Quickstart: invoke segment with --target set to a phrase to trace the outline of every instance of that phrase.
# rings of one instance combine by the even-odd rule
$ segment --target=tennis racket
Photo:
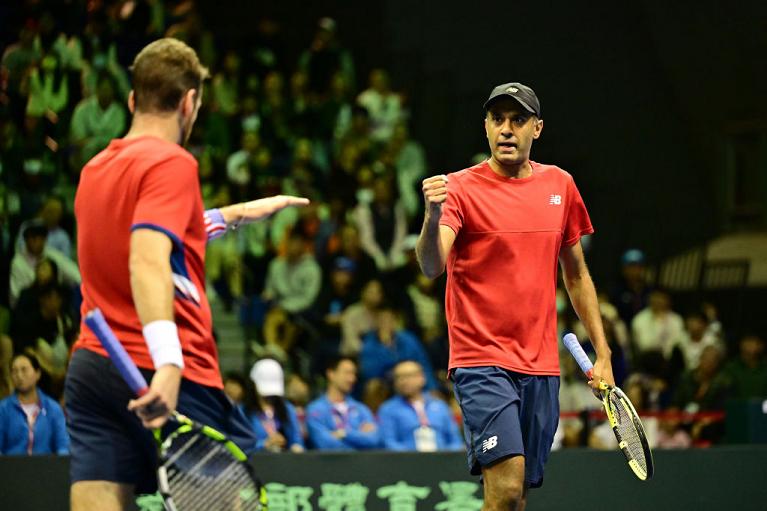
[[[600,382],[599,394],[610,425],[612,428],[620,448],[627,460],[630,468],[641,481],[652,479],[654,469],[652,454],[640,419],[630,400],[620,388]],[[593,365],[574,334],[568,332],[563,339],[564,344],[588,378],[592,379]]]
[[[174,411],[171,417],[175,429],[163,439],[158,428],[153,432],[159,449],[158,486],[167,511],[224,510],[247,511],[266,511],[266,490],[254,474],[245,454],[223,434],[213,428],[196,422]],[[147,392],[148,386],[143,376],[115,336],[99,309],[94,309],[86,315],[85,322],[102,344],[125,381],[136,395],[140,396]]]

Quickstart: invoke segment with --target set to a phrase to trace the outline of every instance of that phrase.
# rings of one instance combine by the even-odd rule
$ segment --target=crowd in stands
[[[444,314],[444,279],[430,280],[420,273],[413,251],[422,216],[421,180],[429,173],[424,149],[408,132],[410,106],[403,92],[392,89],[387,70],[375,68],[363,79],[334,19],[322,18],[297,59],[270,45],[280,24],[258,23],[253,40],[234,45],[206,29],[193,0],[71,0],[62,7],[27,0],[0,8],[5,29],[0,40],[0,244],[3,262],[0,283],[0,411],[0,454],[67,451],[60,400],[69,350],[78,333],[80,293],[72,204],[81,166],[130,125],[126,107],[131,59],[144,44],[164,35],[182,38],[195,48],[213,76],[206,85],[202,109],[187,148],[198,160],[203,199],[209,208],[280,193],[310,197],[310,207],[284,210],[269,220],[235,229],[208,246],[206,265],[210,298],[238,316],[256,362],[249,374],[226,374],[226,393],[249,414],[263,450],[300,452],[308,448],[342,450],[376,448],[429,451],[462,448],[459,413],[447,376],[448,344]],[[731,340],[712,303],[681,316],[674,310],[670,294],[649,284],[642,251],[630,250],[623,256],[621,281],[599,297],[616,379],[641,411],[721,411],[727,398],[767,397],[767,368],[764,339],[754,334]],[[651,424],[653,444],[660,447],[706,445],[722,441],[722,422],[658,416]],[[561,411],[578,412],[599,407],[569,355],[562,355]],[[561,445],[611,446],[601,421],[567,417],[563,419],[557,441]],[[562,287],[556,296],[560,331],[571,330],[588,342]]]

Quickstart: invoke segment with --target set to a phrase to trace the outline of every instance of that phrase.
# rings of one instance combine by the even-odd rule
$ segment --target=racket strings
[[[647,470],[647,463],[641,435],[636,426],[633,415],[627,409],[622,402],[621,398],[613,391],[610,395],[610,403],[617,422],[617,431],[621,440],[626,442],[626,447],[631,458],[635,460],[639,464],[642,469]]]
[[[173,498],[176,508],[180,511],[230,509],[248,511],[260,511],[259,492],[257,486],[244,464],[235,458],[223,444],[207,437],[200,433],[190,433],[178,436],[168,447],[163,465],[167,475],[168,486],[167,490]]]

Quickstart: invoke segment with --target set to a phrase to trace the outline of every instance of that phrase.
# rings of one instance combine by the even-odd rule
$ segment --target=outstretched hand
[[[288,207],[304,207],[310,203],[309,199],[286,195],[279,195],[255,200],[222,208],[221,212],[228,225],[231,224],[238,226],[259,221],[268,217],[279,211]]]

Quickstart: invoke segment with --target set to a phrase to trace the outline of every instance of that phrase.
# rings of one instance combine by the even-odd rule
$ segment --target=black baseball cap
[[[487,111],[490,105],[499,97],[510,97],[514,99],[523,106],[526,110],[540,118],[540,114],[541,110],[540,103],[534,91],[529,87],[523,84],[516,82],[511,82],[496,86],[492,91],[488,99],[484,104],[484,109]]]

